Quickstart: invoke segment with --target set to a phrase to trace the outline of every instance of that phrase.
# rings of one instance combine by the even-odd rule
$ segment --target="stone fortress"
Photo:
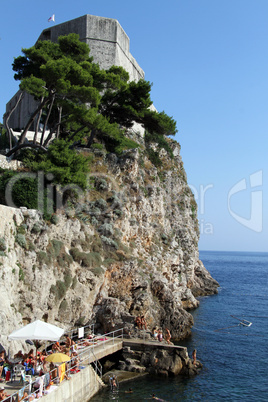
[[[88,44],[90,51],[90,55],[94,57],[94,62],[98,63],[102,69],[107,69],[114,65],[121,66],[129,73],[130,81],[137,81],[144,78],[144,72],[129,51],[129,38],[117,20],[109,18],[94,16],[88,14],[43,30],[38,40],[49,40],[56,42],[58,37],[62,35],[67,35],[71,33],[79,34],[80,40]],[[23,129],[31,114],[35,107],[35,102],[32,96],[25,94],[24,98],[11,116],[8,125],[14,129]],[[19,96],[20,92],[19,90],[6,105],[7,114],[15,105]]]

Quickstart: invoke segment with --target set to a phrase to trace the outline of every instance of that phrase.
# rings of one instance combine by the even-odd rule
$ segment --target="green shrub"
[[[91,270],[94,275],[99,276],[103,275],[105,271],[100,267],[96,267]]]
[[[103,263],[104,266],[107,267],[116,262],[116,260],[112,258],[108,258],[104,260]]]
[[[98,221],[95,216],[92,216],[91,220],[91,224],[95,226],[98,225],[99,222]]]
[[[122,217],[123,213],[122,210],[118,209],[115,209],[114,212],[115,216],[116,214],[118,218]]]
[[[90,252],[92,253],[83,253],[82,258],[82,263],[81,265],[83,266],[92,268],[98,266],[102,261],[100,254],[95,252]]]
[[[12,171],[6,171],[1,175],[0,180],[0,201],[3,205],[10,201],[6,201],[6,189],[9,194],[13,203],[18,207],[24,206],[30,209],[37,209],[38,203],[38,185],[37,178],[27,177],[27,173],[19,173]]]
[[[17,234],[15,238],[15,240],[22,248],[26,248],[27,246],[27,244],[25,236],[22,234]]]
[[[41,232],[41,228],[39,223],[35,223],[32,228],[32,233],[33,233],[37,234]]]
[[[155,151],[151,148],[147,149],[147,152],[149,160],[151,161],[153,165],[157,167],[161,167],[163,164],[163,163],[159,156],[159,152]]]
[[[112,236],[114,233],[114,229],[112,225],[113,224],[105,223],[99,227],[98,230],[101,233],[105,236],[107,237],[108,236]]]
[[[57,261],[61,267],[66,267],[70,266],[70,265],[73,261],[73,259],[68,253],[64,252],[65,253],[62,253],[57,257]]]
[[[93,241],[90,246],[90,250],[91,248],[92,252],[96,252],[101,253],[103,248],[102,246],[102,242],[99,236],[98,235],[94,235],[93,240]]]
[[[112,239],[108,238],[105,236],[101,236],[101,240],[104,241],[102,242],[109,246],[113,247],[117,249],[118,247],[118,246],[117,242]]]
[[[55,252],[56,257],[57,256],[59,255],[61,250],[63,246],[63,242],[59,241],[60,240],[53,239],[51,242]]]
[[[162,163],[159,157],[160,156],[156,154],[159,154],[159,152],[154,151],[149,147],[151,143],[157,143],[158,145],[158,149],[162,149],[161,148],[165,149],[171,159],[175,158],[174,157],[173,152],[168,142],[164,136],[164,135],[146,131],[145,134],[144,139],[147,146],[147,151],[149,158],[153,164],[161,162],[161,166],[163,164]],[[151,160],[151,156],[152,158],[154,160]],[[156,165],[154,166],[158,166],[160,165]]]
[[[17,227],[17,233],[20,234],[24,234],[26,233],[27,225],[25,224],[21,224],[21,225]]]
[[[134,141],[124,136],[120,138],[119,145],[117,145],[114,149],[114,150],[117,155],[121,155],[124,150],[131,149],[135,149],[140,147],[140,145]]]
[[[9,143],[9,139],[7,135],[6,134],[6,129],[4,129],[2,124],[0,124],[1,133],[0,138],[0,149],[2,149],[4,150],[8,148],[8,150],[10,145]],[[15,146],[15,140],[16,139],[12,138],[12,147]]]
[[[64,274],[64,282],[67,288],[69,288],[71,286],[72,282],[72,277],[70,269],[67,269],[65,273]]]
[[[6,249],[6,243],[4,238],[2,236],[0,239],[0,251],[5,251]]]
[[[52,214],[51,218],[50,219],[51,223],[56,225],[57,224],[59,220],[59,216],[55,214]]]
[[[104,148],[102,144],[98,143],[95,143],[91,145],[91,148],[94,149],[103,150],[103,148]]]
[[[119,240],[118,239],[117,245],[118,243],[118,253],[121,250],[124,254],[126,259],[127,258],[131,258],[132,252],[130,248]]]
[[[50,263],[50,258],[47,253],[43,251],[39,251],[38,253],[37,251],[37,258],[40,264],[44,264],[49,265]]]
[[[107,191],[109,187],[107,181],[103,178],[96,178],[95,181],[95,186],[98,191]]]
[[[74,247],[70,249],[70,253],[74,261],[80,263],[81,259],[81,252],[78,248]]]
[[[71,288],[74,289],[75,289],[76,286],[78,281],[76,276],[74,276],[72,280],[72,283]]]
[[[35,247],[32,241],[29,241],[28,246],[28,250],[31,251],[35,251]]]
[[[59,308],[59,310],[64,311],[66,311],[68,307],[68,303],[66,299],[65,299],[61,301]]]
[[[82,252],[76,248],[72,248],[71,250],[70,248],[70,253],[75,261],[78,263],[82,266],[87,267],[93,267],[99,266],[102,260],[100,255],[98,252],[94,252],[88,253]]]
[[[57,183],[64,186],[68,184],[76,184],[85,190],[87,183],[86,173],[88,172],[88,158],[78,153],[69,146],[72,144],[63,139],[59,139],[54,141],[49,147],[46,153],[39,152],[38,154],[32,154],[23,158],[23,163],[33,171],[42,171],[45,173],[52,173],[54,178],[52,183]]]
[[[107,207],[107,202],[103,199],[101,198],[95,201],[95,205],[96,207],[102,209],[100,210],[105,210]]]
[[[100,209],[101,208],[95,207],[97,206],[92,206],[89,211],[88,213],[92,216],[94,216],[98,218],[102,213]]]
[[[23,281],[25,277],[25,274],[22,268],[20,266],[19,269],[19,281]]]
[[[50,260],[53,259],[55,259],[59,256],[63,246],[63,242],[60,241],[55,239],[52,239],[47,248],[47,252],[49,256]]]
[[[55,294],[56,299],[60,300],[61,299],[65,296],[67,289],[65,283],[59,280],[57,280],[56,283],[56,285],[52,285],[50,289],[50,292],[54,294]]]
[[[122,202],[120,198],[115,194],[108,199],[108,200],[111,204],[111,208],[116,209],[121,209],[122,207]]]

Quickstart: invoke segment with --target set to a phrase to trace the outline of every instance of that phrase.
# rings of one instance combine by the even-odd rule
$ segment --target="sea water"
[[[197,359],[202,362],[203,368],[200,374],[191,379],[182,379],[178,377],[165,379],[148,376],[129,382],[121,384],[119,390],[113,393],[108,389],[103,391],[92,399],[93,402],[120,401],[136,401],[151,400],[153,392],[157,397],[167,401],[268,401],[268,253],[216,252],[201,251],[200,258],[213,277],[220,283],[219,294],[200,298],[200,306],[195,310],[191,312],[194,318],[194,325],[191,338],[179,344],[187,347],[190,356],[193,349],[197,349]],[[125,393],[130,387],[134,390],[132,394]]]

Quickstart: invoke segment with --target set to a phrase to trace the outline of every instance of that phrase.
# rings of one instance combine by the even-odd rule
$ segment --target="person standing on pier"
[[[195,367],[196,364],[196,352],[197,352],[195,348],[192,353],[193,363]]]
[[[166,330],[166,337],[165,338],[169,345],[171,342],[170,343],[171,338],[171,334],[168,328],[164,329]]]

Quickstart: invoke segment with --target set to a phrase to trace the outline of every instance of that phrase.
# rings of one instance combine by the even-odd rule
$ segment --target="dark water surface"
[[[191,379],[169,378],[170,379],[144,377],[134,381],[121,384],[117,393],[113,393],[109,390],[105,390],[93,398],[92,402],[120,401],[136,401],[150,400],[153,393],[158,397],[166,401],[268,401],[268,253],[212,252],[200,252],[200,258],[211,274],[221,285],[218,295],[200,298],[200,307],[192,312],[195,322],[191,339],[180,344],[188,347],[189,356],[193,349],[197,348],[197,359],[203,363],[203,369],[201,374]],[[240,321],[235,318],[244,319],[253,323],[248,327],[239,325]],[[129,387],[133,388],[133,394],[125,394]]]

